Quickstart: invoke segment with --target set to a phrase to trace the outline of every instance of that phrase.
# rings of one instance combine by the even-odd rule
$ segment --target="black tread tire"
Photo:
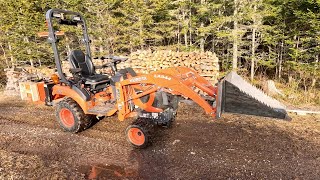
[[[145,118],[136,118],[138,119],[134,120],[132,124],[128,126],[125,132],[126,138],[129,143],[135,148],[142,149],[147,147],[151,145],[152,143],[152,135],[154,131],[154,124],[149,120]],[[128,132],[130,128],[138,128],[143,132],[145,136],[145,140],[144,144],[143,144],[139,146],[136,145],[131,142],[128,137]]]
[[[161,127],[169,129],[169,128],[173,128],[172,127],[175,122],[175,118],[177,117],[173,117],[173,118],[168,121],[168,122],[161,124]]]
[[[75,133],[80,132],[90,127],[95,117],[94,115],[90,115],[84,114],[83,110],[81,108],[75,101],[70,98],[65,98],[65,99],[59,102],[56,106],[56,118],[61,128],[68,132]],[[73,126],[69,128],[64,125],[61,120],[60,117],[59,113],[62,108],[66,108],[70,110],[72,113],[75,121]]]
[[[171,128],[175,122],[177,115],[177,111],[179,103],[179,97],[175,95],[171,95],[171,97],[169,99],[170,106],[175,112],[175,114],[173,118],[169,120],[170,121],[166,123],[163,127],[167,128]]]

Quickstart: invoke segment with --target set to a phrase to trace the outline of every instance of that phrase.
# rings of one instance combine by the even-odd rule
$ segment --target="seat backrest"
[[[71,66],[71,68],[80,68],[82,69],[81,74],[83,77],[87,77],[95,74],[94,66],[90,58],[85,55],[81,50],[72,50],[69,56],[69,62]]]

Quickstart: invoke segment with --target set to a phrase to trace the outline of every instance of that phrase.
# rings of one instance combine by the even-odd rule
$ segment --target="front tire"
[[[148,119],[138,118],[131,124],[133,125],[129,125],[126,130],[126,136],[127,140],[133,147],[141,149],[148,147],[151,143],[151,139],[154,126]]]
[[[61,128],[68,132],[75,133],[82,131],[90,127],[93,121],[94,117],[93,115],[89,115],[85,114],[81,108],[75,101],[70,98],[66,98],[58,103],[56,106],[56,118]]]

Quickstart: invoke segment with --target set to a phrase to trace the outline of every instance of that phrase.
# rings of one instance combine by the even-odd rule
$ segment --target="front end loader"
[[[176,117],[179,100],[184,99],[189,99],[193,101],[203,108],[206,113],[214,118],[219,118],[223,112],[257,115],[283,119],[288,119],[285,107],[256,88],[245,81],[235,73],[231,73],[214,85],[210,83],[193,70],[185,67],[174,67],[157,71],[147,74],[138,74],[131,68],[117,70],[117,64],[127,60],[127,58],[112,56],[103,57],[99,59],[109,59],[109,63],[102,66],[111,68],[111,74],[96,74],[94,64],[93,66],[90,48],[90,41],[87,31],[86,23],[82,15],[78,13],[59,9],[51,9],[46,14],[46,18],[49,30],[48,35],[48,39],[52,46],[58,75],[53,75],[50,81],[45,82],[44,88],[38,91],[45,91],[46,98],[44,102],[48,105],[54,105],[56,110],[56,118],[61,127],[66,131],[76,133],[84,130],[90,127],[97,117],[113,116],[116,115],[121,122],[129,118],[134,118],[133,122],[126,130],[126,138],[134,147],[143,148],[148,146],[152,133],[153,128],[158,125],[165,126],[170,126]],[[84,47],[84,52],[80,49],[70,51],[68,57],[72,77],[67,77],[63,71],[61,65],[60,55],[57,46],[59,42],[58,35],[54,23],[61,25],[81,27]],[[196,93],[195,88],[200,89],[206,96]]]

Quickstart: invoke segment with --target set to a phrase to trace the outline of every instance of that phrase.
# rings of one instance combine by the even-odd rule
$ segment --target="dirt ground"
[[[296,116],[292,114],[293,120],[289,122],[250,116],[224,114],[223,118],[214,121],[203,113],[199,107],[181,104],[177,119],[173,127],[168,129],[159,129],[155,134],[153,145],[147,149],[139,150],[133,149],[125,140],[124,131],[129,122],[118,122],[116,117],[105,118],[86,131],[76,134],[65,133],[59,128],[54,116],[54,108],[40,105],[29,104],[16,98],[1,95],[0,102],[0,179],[319,179],[320,175],[320,116]]]

